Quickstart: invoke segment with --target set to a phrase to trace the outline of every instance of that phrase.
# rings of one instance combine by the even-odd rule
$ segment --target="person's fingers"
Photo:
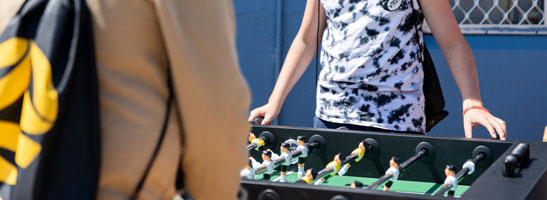
[[[497,139],[506,140],[507,132],[506,122],[490,114],[484,113],[483,114],[480,110],[476,110],[480,112],[474,112],[475,110],[469,112],[464,118],[464,129],[466,138],[470,138],[473,136],[472,131],[476,125],[480,125],[486,128],[493,139]]]
[[[490,134],[493,139],[496,139],[497,137],[496,132],[494,127],[487,118],[482,118],[477,122],[486,128]]]
[[[249,121],[252,121],[256,119],[257,118],[261,118],[265,116],[266,115],[266,111],[261,107],[258,108],[252,111],[250,117],[249,116]]]
[[[473,125],[471,121],[467,120],[464,119],[464,127],[465,137],[468,138],[472,138],[473,135],[472,131],[473,129]]]
[[[255,119],[258,114],[256,113],[258,112],[257,109],[255,109],[251,111],[249,115],[248,121],[251,122]]]
[[[264,118],[262,122],[262,125],[271,125],[271,124],[273,120],[273,116],[271,114],[267,113],[264,116]]]
[[[503,137],[502,136],[504,131],[501,125],[498,121],[493,118],[488,118],[489,122],[491,125],[495,130],[496,134],[496,138],[502,140],[503,140]]]
[[[507,135],[507,131],[506,122],[503,120],[499,118],[495,117],[496,121],[498,121],[502,128],[503,128],[503,132],[501,136],[500,137],[504,140],[506,140]]]

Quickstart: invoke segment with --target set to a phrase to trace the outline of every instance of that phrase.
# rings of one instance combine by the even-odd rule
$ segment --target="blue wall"
[[[485,105],[493,114],[505,120],[507,124],[509,140],[521,139],[540,140],[547,122],[547,36],[503,36],[467,35],[466,37],[473,51],[477,64],[482,98]],[[234,0],[237,24],[237,42],[239,59],[243,73],[250,86],[253,98],[251,108],[255,108],[266,103],[273,88],[282,63],[293,39],[297,32],[300,24],[306,2],[305,0],[287,1],[275,0]],[[461,96],[442,54],[433,37],[428,35],[426,41],[437,68],[445,96],[448,111],[451,114],[428,134],[438,136],[464,137],[461,115]],[[312,125],[312,119],[315,107],[315,61],[313,61],[303,76],[289,95],[278,118],[274,123],[282,125],[308,127]],[[475,137],[488,138],[489,134],[483,127],[476,127],[474,133]]]

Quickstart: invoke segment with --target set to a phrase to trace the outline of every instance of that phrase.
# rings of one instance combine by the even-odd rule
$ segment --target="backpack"
[[[97,78],[94,53],[93,33],[89,11],[84,0],[27,0],[16,14],[0,37],[0,197],[6,200],[17,199],[95,199],[97,193],[100,162],[100,134]]]

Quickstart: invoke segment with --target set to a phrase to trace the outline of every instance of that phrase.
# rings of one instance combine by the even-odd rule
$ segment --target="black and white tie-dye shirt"
[[[417,0],[320,0],[327,14],[327,26],[322,39],[321,62],[322,68],[319,77],[317,92],[317,99],[316,116],[324,120],[333,122],[375,127],[389,130],[425,132],[424,96],[422,90],[424,74],[419,60],[423,39],[421,31],[423,16]]]

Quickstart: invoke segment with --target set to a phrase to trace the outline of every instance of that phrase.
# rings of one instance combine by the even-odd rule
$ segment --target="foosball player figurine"
[[[392,176],[389,180],[384,186],[383,191],[389,191],[389,190],[392,185],[394,183],[392,182],[397,180],[399,175],[399,161],[400,161],[398,157],[392,157],[390,161],[390,167],[386,172],[384,176],[388,176],[390,175]]]
[[[447,187],[451,187],[450,188],[448,192],[448,196],[454,196],[455,191],[458,185],[458,182],[456,178],[456,167],[453,165],[447,165],[444,171],[446,176],[446,178],[443,185],[443,188]]]
[[[258,162],[252,157],[248,158],[250,159],[252,163],[253,169],[256,169],[260,167],[265,167],[266,169],[263,175],[263,179],[265,180],[269,180],[274,171],[274,164],[271,159],[272,155],[272,152],[267,150],[265,150],[264,152],[263,150],[262,157],[263,161],[261,165],[259,162]]]
[[[333,161],[329,162],[326,166],[325,169],[331,168],[330,169],[333,171],[330,173],[325,177],[318,180],[313,184],[318,185],[322,184],[322,183],[327,179],[335,175],[339,171],[341,164],[340,155],[341,157],[340,153],[335,155]]]
[[[240,172],[240,176],[241,178],[250,179],[254,179],[254,172],[253,172],[251,167],[252,163],[251,164],[252,160],[249,160],[249,162]]]
[[[280,149],[281,153],[280,157],[284,159],[284,160],[281,165],[280,169],[281,173],[280,171],[281,178],[280,176],[280,182],[286,182],[287,171],[291,163],[292,158],[289,150],[290,146],[290,144],[285,142],[283,144],[282,142]]]
[[[270,160],[272,161],[272,165],[273,164],[275,163],[273,162],[279,158],[281,157],[270,149],[269,148],[264,151],[267,151],[271,152]],[[275,166],[274,167],[275,169]]]
[[[298,144],[297,150],[300,150],[301,152],[301,153],[298,157],[298,169],[297,178],[300,179],[301,179],[305,172],[304,169],[304,165],[306,158],[308,154],[308,148],[305,143],[306,143],[306,137],[304,136],[298,136],[297,139],[297,146]]]
[[[318,173],[318,171],[312,168],[311,168],[307,170],[305,174],[302,178],[295,182],[296,183],[312,184],[313,180],[314,180]]]
[[[249,132],[249,136],[248,139],[251,144],[255,144],[256,146],[255,150],[259,151],[264,150],[265,142],[263,139],[259,138],[258,138],[253,134],[255,133]]]
[[[363,184],[362,183],[358,181],[355,181],[351,183],[350,187],[353,188],[362,188],[363,186]]]
[[[342,176],[345,175],[351,166],[352,165],[358,162],[364,157],[365,153],[365,148],[364,141],[360,142],[357,148],[351,152],[351,155],[357,155],[357,158],[347,163],[342,167],[338,173],[338,175]]]

